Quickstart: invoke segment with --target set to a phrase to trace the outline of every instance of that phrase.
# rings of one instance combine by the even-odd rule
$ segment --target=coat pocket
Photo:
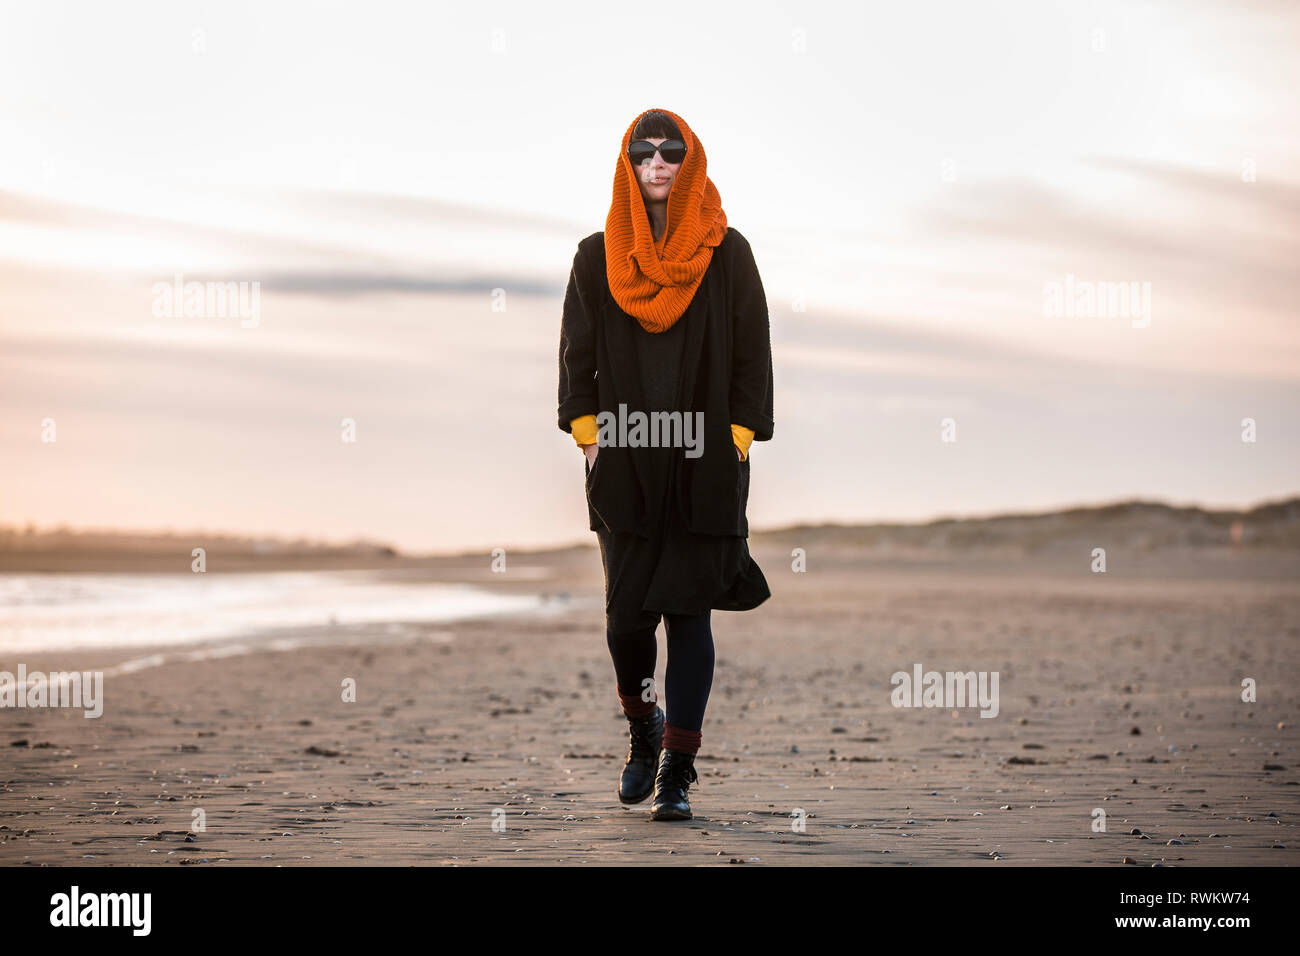
[[[737,503],[736,528],[739,535],[747,537],[748,531],[746,511],[750,482],[750,462],[747,455],[745,461],[737,461],[739,471],[737,481]]]
[[[734,444],[727,442],[725,454],[706,455],[698,459],[683,459],[680,467],[678,488],[685,506],[685,514],[688,530],[698,534],[729,536],[748,536],[745,512],[749,483],[749,463],[738,461]]]
[[[602,450],[597,453],[594,464],[584,456],[585,478],[586,495],[589,513],[589,529],[595,531],[608,529],[608,524],[600,514],[595,504],[593,493],[603,473],[602,464],[608,456],[608,450]]]

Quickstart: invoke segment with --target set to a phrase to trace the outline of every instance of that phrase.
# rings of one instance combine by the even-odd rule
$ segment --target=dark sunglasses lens
[[[639,165],[643,162],[652,159],[655,151],[653,145],[642,143],[636,143],[629,146],[629,157],[633,165]]]
[[[680,163],[684,160],[686,153],[685,145],[677,141],[667,141],[658,148],[665,162],[675,164]]]

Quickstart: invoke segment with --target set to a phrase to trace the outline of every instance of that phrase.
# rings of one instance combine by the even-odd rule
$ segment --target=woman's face
[[[635,168],[644,201],[650,203],[666,201],[673,183],[682,163],[672,164],[666,163],[658,151],[653,157],[644,161],[641,166]],[[657,146],[667,141],[666,137],[648,137],[644,140]]]

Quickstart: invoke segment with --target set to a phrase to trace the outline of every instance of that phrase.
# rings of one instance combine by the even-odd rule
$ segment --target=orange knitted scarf
[[[706,156],[702,145],[682,118],[667,110],[661,110],[675,120],[688,151],[669,192],[665,232],[655,240],[636,174],[627,153],[638,117],[626,130],[615,171],[612,200],[604,234],[607,276],[611,293],[623,311],[636,318],[645,330],[658,334],[672,327],[689,306],[717,247],[726,235],[727,221],[715,184],[708,178]]]

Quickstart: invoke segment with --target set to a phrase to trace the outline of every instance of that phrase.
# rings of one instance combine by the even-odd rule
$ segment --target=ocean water
[[[258,635],[294,634],[307,639],[322,638],[363,625],[388,625],[380,631],[391,632],[400,626],[547,609],[548,601],[541,596],[504,594],[466,585],[385,580],[373,572],[333,572],[314,571],[213,574],[0,574],[0,654],[153,646],[172,647]]]

